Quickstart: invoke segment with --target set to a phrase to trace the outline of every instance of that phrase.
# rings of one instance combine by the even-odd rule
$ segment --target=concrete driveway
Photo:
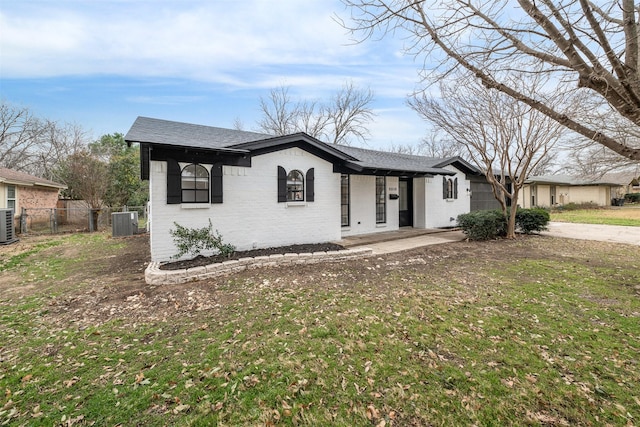
[[[548,226],[548,231],[541,234],[557,237],[601,241],[636,245],[640,246],[640,227],[605,225],[585,224],[554,222],[550,222]]]

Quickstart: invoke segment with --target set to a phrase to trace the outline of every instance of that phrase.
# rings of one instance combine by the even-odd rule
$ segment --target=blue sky
[[[77,123],[97,137],[105,133],[126,132],[138,115],[231,128],[236,117],[242,121],[246,130],[254,130],[260,114],[259,96],[267,97],[271,88],[286,85],[294,99],[324,100],[335,93],[345,81],[352,80],[358,87],[371,88],[375,94],[374,109],[376,113],[368,146],[381,149],[400,144],[418,144],[427,131],[427,126],[405,103],[407,95],[415,89],[420,64],[402,54],[402,40],[398,38],[354,44],[349,34],[333,19],[335,15],[348,20],[348,12],[338,0],[0,0],[0,99],[15,105],[27,107],[37,116],[62,122]]]

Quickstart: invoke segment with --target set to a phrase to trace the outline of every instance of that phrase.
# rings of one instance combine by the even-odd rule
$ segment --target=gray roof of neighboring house
[[[477,173],[477,169],[458,157],[443,159],[365,149],[341,145],[327,144],[303,133],[281,136],[276,136],[251,132],[170,121],[139,116],[125,136],[127,142],[149,143],[182,147],[193,147],[217,150],[245,152],[273,148],[294,141],[302,140],[311,145],[344,162],[347,167],[357,170],[374,170],[397,171],[412,173],[449,175],[454,174],[443,167],[457,162],[470,171]]]
[[[532,176],[527,179],[525,183],[546,184],[566,185],[577,186],[592,186],[597,185],[614,186],[618,186],[621,184],[602,179],[588,179],[576,177],[568,175],[547,175],[543,176]]]
[[[640,167],[634,172],[629,171],[625,172],[610,172],[603,175],[601,179],[610,182],[614,182],[622,186],[626,186],[634,182],[640,181]]]
[[[66,185],[35,176],[22,172],[11,169],[4,168],[0,168],[0,182],[17,185],[51,187],[59,189],[64,189],[68,187]]]

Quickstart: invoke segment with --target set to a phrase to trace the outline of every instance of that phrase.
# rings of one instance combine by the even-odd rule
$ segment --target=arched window
[[[302,172],[298,170],[293,170],[288,173],[287,178],[287,201],[304,201],[304,176]]]
[[[190,164],[183,169],[181,175],[182,203],[209,203],[209,173],[204,166],[197,164]]]
[[[443,177],[443,198],[449,200],[458,198],[458,179],[456,178],[454,179]]]

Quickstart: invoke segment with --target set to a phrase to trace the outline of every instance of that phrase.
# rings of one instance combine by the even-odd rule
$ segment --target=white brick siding
[[[166,162],[151,161],[150,180],[152,212],[151,231],[151,253],[153,261],[169,261],[177,251],[168,230],[175,228],[174,222],[190,228],[207,227],[209,219],[222,236],[225,243],[233,244],[237,250],[245,250],[305,243],[323,243],[340,239],[340,174],[333,173],[333,165],[297,147],[252,157],[252,167],[238,167],[224,166],[223,171],[223,204],[166,204]],[[277,203],[277,166],[284,167],[288,172],[296,168],[306,174],[308,169],[315,168],[315,202]]]
[[[425,211],[424,220],[424,228],[437,228],[457,226],[457,215],[470,212],[470,181],[465,179],[465,174],[461,172],[456,168],[452,166],[448,166],[445,168],[457,174],[454,176],[449,176],[446,178],[458,179],[458,184],[457,199],[443,199],[443,189],[442,176],[436,176],[433,178],[420,178],[424,181],[425,195],[425,205],[418,208],[414,206],[414,212],[421,211]],[[422,187],[423,183],[414,186],[417,188]]]
[[[387,177],[386,182],[386,198],[387,202],[386,211],[386,222],[382,224],[376,224],[376,197],[375,176],[363,175],[350,175],[350,227],[342,227],[342,236],[347,236],[397,230],[399,227],[399,209],[398,200],[389,200],[389,193],[398,194],[398,177]]]

